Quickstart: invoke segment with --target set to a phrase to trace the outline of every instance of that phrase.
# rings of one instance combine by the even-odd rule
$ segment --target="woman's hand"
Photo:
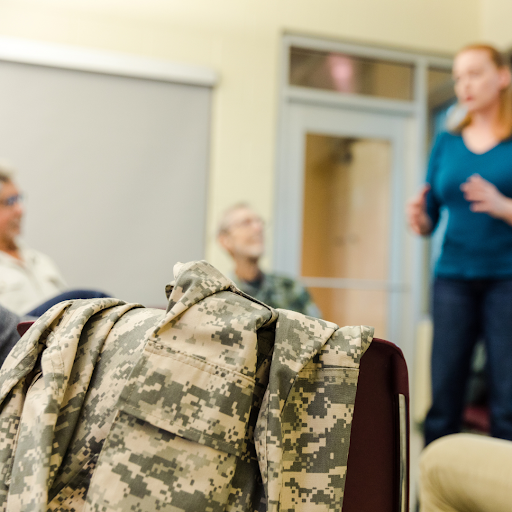
[[[460,187],[464,195],[464,198],[471,203],[470,207],[471,211],[476,212],[486,213],[490,216],[504,220],[512,225],[512,200],[499,192],[495,185],[494,185],[477,174],[474,174],[464,183]]]
[[[430,189],[430,185],[424,185],[419,194],[408,201],[406,207],[406,214],[409,225],[413,232],[419,235],[428,235],[432,230],[432,222],[426,211],[426,197]]]

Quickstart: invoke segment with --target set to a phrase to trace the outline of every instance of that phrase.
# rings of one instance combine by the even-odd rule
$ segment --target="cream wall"
[[[229,261],[216,246],[213,231],[220,212],[235,201],[248,200],[268,220],[272,218],[278,95],[278,77],[281,35],[286,31],[377,45],[395,46],[431,52],[453,52],[466,42],[475,40],[480,34],[480,16],[484,11],[485,27],[488,31],[499,16],[496,7],[509,1],[487,0],[490,6],[484,9],[478,0],[181,0],[8,0],[0,0],[0,35],[125,52],[208,66],[218,71],[221,78],[214,95],[212,129],[211,170],[209,189],[207,258],[224,271],[230,270]]]
[[[509,50],[512,46],[512,32],[511,28],[512,12],[512,2],[509,0],[483,0],[481,7],[481,39],[492,43],[504,50]]]

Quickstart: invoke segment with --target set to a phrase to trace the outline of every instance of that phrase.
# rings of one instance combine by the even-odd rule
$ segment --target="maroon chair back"
[[[469,405],[465,407],[463,414],[463,420],[464,428],[467,429],[489,435],[491,427],[490,420],[490,413],[489,406],[484,404],[485,405]]]
[[[23,336],[26,332],[31,326],[34,322],[35,321],[24,321],[17,324],[17,330],[20,336]]]
[[[409,507],[409,399],[407,366],[401,350],[395,344],[375,338],[361,361],[351,434],[346,481],[343,505],[343,512],[407,512]]]

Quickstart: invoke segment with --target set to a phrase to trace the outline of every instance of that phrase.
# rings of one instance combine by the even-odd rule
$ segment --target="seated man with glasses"
[[[235,272],[234,281],[239,289],[260,301],[274,308],[289,309],[300,313],[319,318],[321,314],[318,308],[312,300],[306,288],[294,279],[285,276],[263,272],[258,263],[264,252],[264,227],[263,220],[246,203],[239,203],[228,209],[224,214],[219,224],[218,231],[218,240],[220,244],[231,256],[235,265]]]
[[[69,299],[103,297],[107,296],[100,292],[84,290],[68,290],[65,282],[55,264],[47,255],[33,249],[20,244],[17,239],[21,232],[21,224],[24,212],[22,202],[22,197],[13,179],[13,170],[4,165],[0,165],[0,305],[18,315],[39,316],[51,306],[61,301]]]

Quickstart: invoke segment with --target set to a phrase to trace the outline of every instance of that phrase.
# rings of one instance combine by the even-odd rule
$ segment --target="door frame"
[[[408,289],[403,270],[406,266],[403,261],[403,256],[397,248],[402,246],[405,233],[402,221],[404,211],[394,199],[403,195],[405,169],[410,166],[412,153],[405,142],[407,137],[410,120],[408,116],[340,108],[327,108],[323,106],[296,103],[292,103],[289,112],[291,125],[288,134],[290,160],[282,175],[282,184],[288,184],[286,192],[281,195],[280,208],[283,215],[276,219],[278,229],[287,235],[276,241],[276,256],[275,267],[281,272],[287,272],[300,277],[305,286],[338,289],[367,290],[384,290],[388,296],[387,319],[387,338],[397,339],[399,335],[398,323],[401,297]],[[389,179],[391,201],[389,205],[389,236],[388,240],[389,256],[388,270],[386,279],[379,280],[327,277],[314,277],[301,275],[302,222],[303,218],[304,177],[306,138],[306,133],[312,133],[335,137],[353,137],[363,139],[385,140],[391,143],[391,157]],[[372,208],[370,199],[368,208]]]
[[[422,54],[386,48],[312,38],[294,34],[285,34],[282,40],[279,95],[279,109],[276,164],[276,182],[274,204],[274,225],[272,230],[273,250],[273,262],[275,270],[300,278],[300,253],[293,262],[284,256],[283,249],[287,243],[294,243],[293,235],[287,227],[288,204],[284,198],[291,193],[298,193],[297,182],[302,176],[290,177],[290,142],[289,127],[292,120],[293,106],[299,104],[362,112],[383,113],[407,118],[408,128],[407,144],[409,148],[408,168],[405,172],[405,182],[402,186],[402,198],[403,202],[417,191],[424,180],[427,147],[426,143],[428,130],[427,77],[428,67],[451,69],[452,57]],[[288,84],[290,50],[292,46],[324,51],[338,52],[350,55],[395,61],[412,65],[414,70],[413,100],[396,100],[346,93],[317,90]],[[408,362],[412,363],[416,325],[425,314],[422,288],[425,282],[425,243],[409,233],[389,257],[398,259],[406,267],[403,282],[396,284],[407,288],[409,299],[400,319],[395,321],[400,328],[391,331],[394,342],[401,347]],[[302,218],[299,218],[300,229],[302,233]],[[392,231],[400,231],[392,225]],[[303,186],[299,183],[299,194]],[[401,222],[395,218],[393,222]]]

